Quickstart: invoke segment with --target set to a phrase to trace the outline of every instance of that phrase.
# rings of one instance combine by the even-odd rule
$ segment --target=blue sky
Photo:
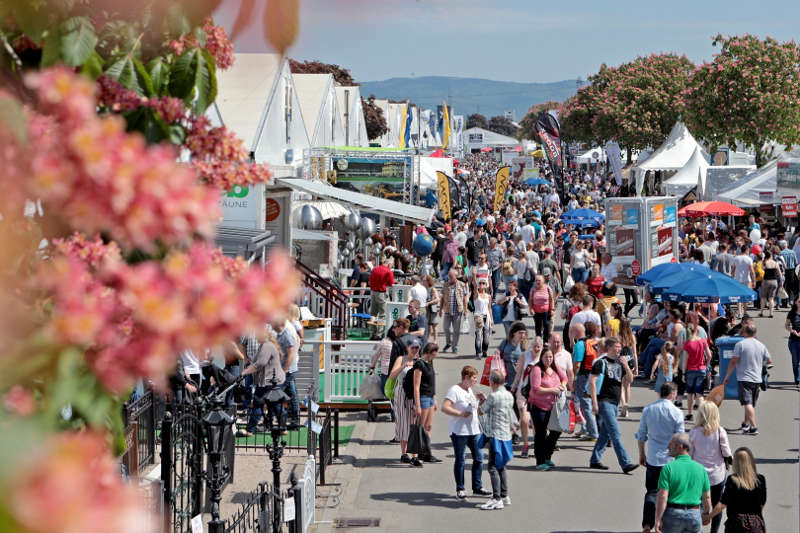
[[[302,12],[299,38],[288,53],[295,59],[316,59],[350,68],[357,81],[372,81],[396,77],[443,75],[527,82],[572,79],[596,72],[603,62],[615,65],[641,55],[669,51],[683,53],[696,62],[710,59],[714,51],[710,38],[715,34],[753,34],[787,40],[800,38],[800,0],[775,0],[761,5],[751,0],[699,0],[635,1],[623,0],[554,2],[550,3],[528,0],[300,0]],[[253,24],[236,42],[237,51],[268,51],[260,30],[260,24]],[[227,27],[231,24],[239,0],[228,0],[216,15],[217,22]],[[264,0],[257,0],[263,9]]]

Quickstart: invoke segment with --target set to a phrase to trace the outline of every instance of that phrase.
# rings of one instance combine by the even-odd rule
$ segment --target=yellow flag
[[[448,143],[451,131],[450,126],[450,121],[448,108],[446,100],[443,107],[443,125],[442,146],[443,150],[446,150],[448,146]]]
[[[510,166],[505,166],[498,169],[496,175],[496,186],[494,202],[494,211],[498,213],[503,203],[508,186],[510,171]]]
[[[406,103],[402,110],[400,118],[400,126],[398,138],[398,148],[406,148],[405,137],[405,133],[406,125],[408,110],[408,103]]]
[[[449,181],[448,177],[442,171],[437,171],[438,183],[438,196],[439,206],[442,211],[445,220],[449,221],[451,217],[450,190]]]

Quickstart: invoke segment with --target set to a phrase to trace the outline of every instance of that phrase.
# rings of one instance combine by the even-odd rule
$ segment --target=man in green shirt
[[[669,454],[676,459],[663,467],[659,477],[655,527],[655,533],[702,533],[702,520],[700,508],[702,502],[703,514],[707,514],[711,509],[710,486],[708,475],[703,465],[695,461],[689,455],[692,446],[686,433],[675,433],[668,446]]]

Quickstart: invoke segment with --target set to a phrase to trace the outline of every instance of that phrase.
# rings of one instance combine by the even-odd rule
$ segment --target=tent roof
[[[332,186],[322,182],[291,178],[280,178],[275,181],[297,191],[304,192],[325,199],[338,201],[355,206],[366,211],[387,215],[395,218],[428,225],[434,217],[434,210],[368,195]]]
[[[691,156],[684,166],[674,175],[664,182],[667,194],[674,195],[680,195],[686,192],[690,188],[698,184],[698,173],[704,190],[705,186],[705,175],[709,165],[702,154],[699,146],[696,146]]]
[[[244,146],[251,150],[255,150],[256,133],[265,111],[278,74],[284,61],[280,54],[264,53],[235,53],[235,63],[230,69],[217,71],[218,83],[218,92],[216,103],[220,116],[226,127],[244,141]]]
[[[605,161],[606,157],[605,150],[601,147],[594,147],[577,156],[576,159],[579,160],[593,160],[592,154],[597,151],[598,156],[597,161]]]
[[[298,97],[301,112],[309,139],[313,141],[314,136],[321,111],[328,91],[332,82],[332,74],[293,74],[295,88]]]
[[[656,171],[660,170],[675,171],[681,169],[692,156],[696,148],[700,149],[702,154],[702,148],[688,130],[684,123],[679,121],[675,125],[665,141],[644,161],[638,165],[639,169]],[[695,183],[697,177],[695,172]]]
[[[503,135],[478,127],[474,127],[468,129],[463,132],[464,138],[467,139],[470,133],[474,134],[478,133],[483,135],[483,143],[471,143],[474,144],[480,144],[504,146],[515,146],[521,144],[517,139]]]
[[[775,192],[777,189],[777,158],[756,170],[747,174],[734,183],[726,190],[718,194],[720,200],[729,202],[740,207],[753,207],[761,204],[759,196],[759,192]]]

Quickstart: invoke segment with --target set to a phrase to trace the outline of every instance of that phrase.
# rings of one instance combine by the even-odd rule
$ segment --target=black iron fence
[[[326,485],[326,467],[332,463],[333,455],[333,441],[332,428],[334,420],[333,414],[330,408],[326,408],[325,415],[322,424],[322,429],[319,435],[319,459],[318,463],[319,467],[319,480],[321,485]],[[338,418],[338,410],[337,415]]]
[[[223,533],[271,533],[273,525],[273,499],[272,488],[269,483],[261,482],[257,488],[248,495],[238,511],[224,522]]]
[[[203,462],[204,458],[202,424],[197,407],[187,404],[171,405],[164,417],[161,432],[162,441],[161,456],[161,476],[163,485],[165,530],[183,533],[190,529],[191,518],[201,512],[203,499]]]
[[[134,401],[123,404],[122,411],[123,422],[126,427],[133,430],[131,436],[135,441],[128,446],[129,451],[135,452],[137,456],[135,461],[128,459],[125,465],[129,467],[129,475],[137,475],[140,469],[148,465],[154,464],[155,460],[157,441],[157,429],[163,416],[163,401],[148,388],[145,393]],[[130,471],[130,465],[135,465],[134,471]]]

